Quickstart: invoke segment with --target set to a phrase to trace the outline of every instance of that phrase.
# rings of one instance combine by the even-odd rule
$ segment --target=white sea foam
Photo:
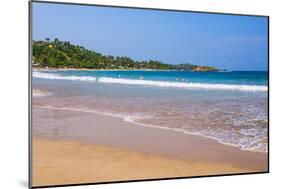
[[[98,79],[98,82],[105,83],[125,84],[130,85],[141,85],[148,86],[169,87],[185,88],[190,89],[200,89],[221,90],[232,90],[251,91],[267,91],[267,87],[266,86],[248,85],[243,85],[223,84],[215,84],[199,83],[195,83],[175,82],[162,81],[142,80],[136,80],[130,79],[114,78],[102,77]]]
[[[192,83],[182,82],[160,81],[147,80],[137,79],[128,79],[120,78],[102,77],[98,78],[90,76],[64,76],[57,74],[51,73],[33,72],[33,77],[38,78],[48,79],[69,80],[73,80],[86,81],[103,83],[114,84],[134,85],[151,86],[162,87],[171,88],[169,87],[188,89],[196,89],[217,90],[226,90],[247,91],[251,91],[255,92],[256,91],[265,92],[268,90],[267,86],[251,85],[247,85],[225,84],[221,84],[199,83]]]
[[[137,121],[140,118],[146,118],[146,116],[138,115],[119,114],[106,112],[96,111],[98,110],[92,110],[81,108],[59,107],[55,107],[48,105],[46,106],[34,106],[34,107],[47,109],[60,110],[64,110],[82,112],[92,113],[96,114],[109,116],[123,119],[123,121],[132,123],[133,125],[137,125],[147,127],[161,129],[173,131],[178,132],[180,132],[184,134],[193,135],[204,137],[217,141],[217,142],[225,145],[234,146],[239,148],[242,150],[260,152],[267,152],[267,148],[266,144],[261,144],[253,145],[258,141],[246,140],[241,138],[239,141],[234,140],[231,142],[227,142],[222,138],[226,138],[231,139],[228,137],[231,137],[220,133],[214,132],[209,132],[211,131],[206,132],[205,130],[197,132],[191,132],[187,130],[180,128],[173,128],[157,125],[148,124],[144,123],[141,123]]]
[[[38,78],[48,79],[65,80],[72,80],[87,81],[96,82],[96,77],[86,76],[64,76],[52,73],[33,72],[33,77]]]
[[[47,92],[37,89],[33,89],[32,94],[33,97],[43,97],[51,95],[51,93]]]

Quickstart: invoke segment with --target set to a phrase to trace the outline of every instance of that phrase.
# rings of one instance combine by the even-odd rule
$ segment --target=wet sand
[[[198,136],[185,134],[174,131],[148,127],[139,126],[132,123],[126,122],[119,118],[97,114],[65,110],[53,110],[49,109],[33,108],[33,186],[78,183],[144,179],[170,177],[191,176],[219,174],[254,172],[263,172],[267,171],[267,154],[257,152],[243,151],[236,147],[220,144],[213,140]]]

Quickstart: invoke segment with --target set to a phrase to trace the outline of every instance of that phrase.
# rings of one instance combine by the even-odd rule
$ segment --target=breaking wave
[[[102,77],[98,78],[90,76],[65,76],[57,74],[51,73],[50,73],[33,72],[33,77],[38,78],[48,79],[67,80],[73,80],[82,81],[95,82],[111,84],[115,84],[136,85],[146,86],[167,87],[165,88],[173,87],[175,88],[194,89],[219,90],[231,90],[242,91],[265,92],[268,90],[267,86],[257,85],[251,85],[225,84],[221,84],[201,83],[183,82],[161,81],[148,80],[140,79],[128,79],[122,78]]]

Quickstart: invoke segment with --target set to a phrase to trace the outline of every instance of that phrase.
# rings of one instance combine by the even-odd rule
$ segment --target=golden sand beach
[[[241,172],[252,172],[252,169],[244,169],[227,164],[217,163],[198,162],[186,160],[179,160],[153,155],[143,154],[131,151],[109,147],[91,144],[86,144],[73,141],[57,141],[35,138],[33,142],[34,146],[34,155],[33,176],[34,186],[47,185],[54,185],[80,183],[86,183],[130,180],[175,177],[195,176],[215,174],[227,174]]]
[[[240,150],[239,148],[220,144],[213,140],[198,136],[184,134],[167,130],[137,126],[117,118],[113,117],[90,113],[71,111],[33,108],[33,163],[32,167],[33,173],[33,186],[102,182],[145,179],[210,175],[255,172],[263,172],[267,171],[267,154]]]

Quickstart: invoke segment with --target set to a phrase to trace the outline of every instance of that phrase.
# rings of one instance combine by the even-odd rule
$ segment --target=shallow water
[[[188,72],[166,71],[73,71],[40,71],[33,72],[33,88],[41,92],[34,95],[33,102],[33,106],[66,109],[73,109],[81,111],[100,113],[124,118],[125,121],[137,123],[140,126],[146,126],[157,127],[160,129],[172,129],[181,132],[190,133],[212,138],[222,143],[239,146],[242,150],[252,150],[256,151],[267,152],[268,116],[267,72]]]

